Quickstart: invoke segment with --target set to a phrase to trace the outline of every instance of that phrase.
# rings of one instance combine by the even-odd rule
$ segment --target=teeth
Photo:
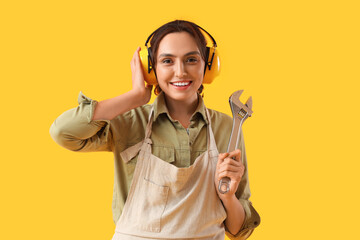
[[[172,83],[173,85],[178,86],[186,86],[190,84],[190,82],[175,82],[177,83]]]

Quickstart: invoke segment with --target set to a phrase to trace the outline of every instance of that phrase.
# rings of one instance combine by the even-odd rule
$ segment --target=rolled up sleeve
[[[234,240],[244,240],[248,238],[253,232],[256,227],[260,224],[260,217],[259,215],[252,205],[250,201],[243,199],[239,199],[239,200],[243,207],[245,212],[245,219],[242,227],[239,232],[235,235],[233,235],[228,231],[226,231],[226,235],[229,239]]]
[[[69,110],[60,115],[52,124],[50,128],[50,134],[56,143],[65,148],[74,151],[82,151],[86,152],[95,151],[112,151],[112,137],[109,120],[92,120],[97,101],[87,97],[80,91],[78,98],[78,107]]]

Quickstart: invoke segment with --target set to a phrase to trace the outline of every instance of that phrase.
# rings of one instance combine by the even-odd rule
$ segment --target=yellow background
[[[254,101],[254,114],[244,125],[253,204],[262,216],[262,222],[250,239],[359,239],[359,149],[359,55],[359,6],[356,1],[279,1],[193,1],[33,1],[1,1],[0,15],[1,143],[0,183],[1,187],[0,210],[0,239],[111,239],[114,229],[111,212],[113,180],[112,153],[75,153],[57,146],[49,134],[49,128],[54,119],[64,111],[77,105],[77,96],[80,90],[93,99],[102,100],[128,91],[131,87],[130,61],[136,48],[142,46],[150,33],[162,24],[175,19],[186,19],[195,22],[210,32],[218,42],[222,60],[222,74],[212,85],[205,86],[205,101],[208,107],[230,114],[228,98],[233,91],[244,88],[243,102],[251,95]]]

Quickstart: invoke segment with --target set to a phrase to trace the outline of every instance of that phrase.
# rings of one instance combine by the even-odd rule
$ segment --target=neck
[[[174,120],[178,120],[186,129],[190,124],[190,119],[193,114],[197,108],[199,100],[199,96],[196,94],[193,98],[185,100],[186,101],[180,101],[166,97],[166,94],[165,97],[166,105],[168,109],[170,115]]]

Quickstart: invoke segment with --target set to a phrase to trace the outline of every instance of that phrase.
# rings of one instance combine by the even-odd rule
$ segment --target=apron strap
[[[138,154],[144,142],[144,140],[128,148],[119,154],[125,163],[127,163]]]
[[[205,108],[206,112],[206,116],[208,120],[208,124],[207,129],[208,127],[207,136],[207,147],[211,156],[217,156],[219,154],[218,151],[216,144],[215,138],[213,133],[212,128],[211,120],[209,112],[207,108]]]
[[[153,116],[154,111],[154,107],[152,106],[149,116],[148,121],[146,128],[145,135],[145,139],[150,139],[151,134],[152,130]]]

